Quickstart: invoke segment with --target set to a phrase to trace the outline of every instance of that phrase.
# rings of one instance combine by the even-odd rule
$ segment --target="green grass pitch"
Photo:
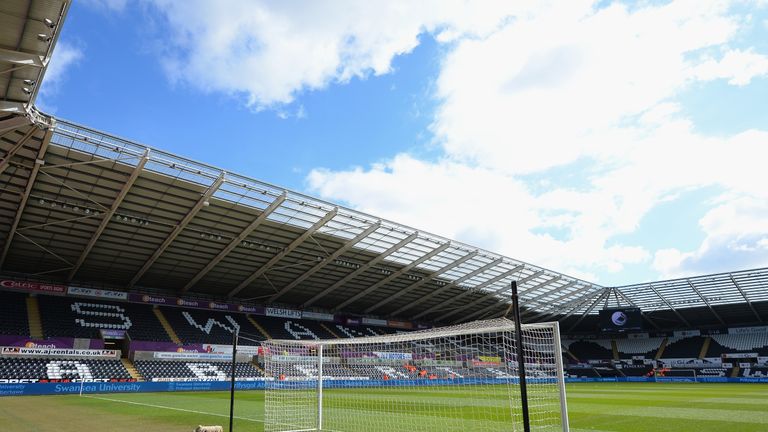
[[[754,384],[669,384],[647,383],[602,383],[598,384],[572,384],[567,386],[571,431],[620,432],[651,431],[664,432],[764,432],[768,431],[768,385]],[[191,431],[197,424],[227,424],[229,394],[224,392],[107,394],[82,397],[74,395],[10,397],[0,398],[0,418],[7,430],[44,432],[159,431]],[[237,393],[235,431],[262,431],[264,393],[259,391]],[[461,394],[426,396],[419,390],[420,405],[433,405],[432,409],[422,409],[414,413],[414,430],[422,430],[424,416],[441,415],[441,397],[462,398]],[[377,391],[356,390],[328,390],[336,404],[348,397],[375,401]],[[467,406],[483,402],[476,400],[467,400]]]

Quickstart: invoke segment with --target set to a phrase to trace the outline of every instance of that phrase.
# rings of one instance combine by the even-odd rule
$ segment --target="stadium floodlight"
[[[569,431],[558,323],[523,324],[518,339],[513,321],[502,318],[441,328],[379,336],[342,339],[312,340],[269,340],[264,342],[261,359],[267,376],[265,398],[265,432],[310,431],[365,432],[420,431],[524,431],[521,389],[518,364],[520,340],[525,348],[525,376],[528,387],[528,403],[531,430],[540,431]]]

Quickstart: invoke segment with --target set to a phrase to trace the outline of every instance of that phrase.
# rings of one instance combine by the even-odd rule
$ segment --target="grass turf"
[[[752,384],[711,384],[602,383],[598,384],[573,384],[567,386],[571,431],[629,432],[644,431],[673,432],[705,432],[709,431],[750,432],[768,432],[768,385]],[[224,392],[192,392],[188,393],[148,393],[95,395],[91,397],[79,397],[74,395],[11,397],[0,398],[0,418],[9,430],[44,432],[86,431],[90,432],[111,431],[190,431],[198,424],[227,424],[229,394]],[[498,398],[492,395],[473,394],[470,398],[454,391],[450,393],[432,388],[428,391],[418,390],[418,400],[413,395],[403,394],[397,399],[408,401],[411,414],[398,416],[411,422],[393,427],[402,430],[470,430],[466,422],[458,429],[450,419],[471,418],[480,406],[494,409]],[[361,422],[359,428],[365,432],[374,432],[374,428],[362,426],[362,412],[382,412],[386,404],[376,402],[382,390],[328,390],[329,417],[335,409]],[[235,431],[263,431],[264,392],[259,391],[237,393]],[[462,400],[461,408],[453,413],[444,409],[448,398],[454,399],[446,405],[455,406],[456,399]],[[489,430],[503,430],[499,422]],[[472,430],[484,430],[481,425]],[[427,429],[427,421],[434,425]]]

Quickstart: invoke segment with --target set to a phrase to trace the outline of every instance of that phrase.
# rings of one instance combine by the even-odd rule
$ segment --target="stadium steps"
[[[250,315],[246,315],[246,317],[251,324],[265,337],[268,339],[272,339],[272,338],[266,330]]]
[[[26,301],[28,322],[30,337],[37,339],[42,339],[44,336],[37,297],[31,296],[27,296]]]
[[[327,326],[323,323],[320,323],[320,326],[325,330],[332,335],[337,338],[341,338],[338,335]]]
[[[664,338],[661,343],[656,355],[654,356],[655,360],[660,360],[662,357],[668,343],[668,338]]]
[[[701,359],[705,358],[711,343],[711,337],[706,337],[704,341],[698,357],[700,359]]]
[[[123,365],[130,375],[130,376],[138,381],[144,381],[144,379],[140,372],[135,368],[135,366],[129,359],[125,358],[121,358],[121,361]]]
[[[162,326],[171,340],[178,345],[183,345],[180,339],[162,312],[158,307],[153,308],[153,312],[160,322]]]
[[[619,354],[617,346],[617,343],[615,339],[611,339],[612,352],[613,356],[613,360],[617,361],[620,360]]]
[[[730,377],[735,378],[739,377],[740,368],[738,364],[735,364],[732,370]]]

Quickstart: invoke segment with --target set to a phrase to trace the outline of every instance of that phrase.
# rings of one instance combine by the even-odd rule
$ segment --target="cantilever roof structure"
[[[32,105],[70,1],[34,0],[0,3],[0,68],[0,114],[0,272],[3,276],[101,286],[140,292],[170,291],[189,296],[347,312],[447,323],[499,316],[508,308],[510,282],[519,283],[525,321],[561,320],[573,329],[605,307],[639,306],[653,327],[686,325],[703,313],[715,324],[763,322],[768,313],[768,268],[617,287],[603,286],[292,191],[40,113]],[[36,33],[42,24],[48,29],[45,38]]]

